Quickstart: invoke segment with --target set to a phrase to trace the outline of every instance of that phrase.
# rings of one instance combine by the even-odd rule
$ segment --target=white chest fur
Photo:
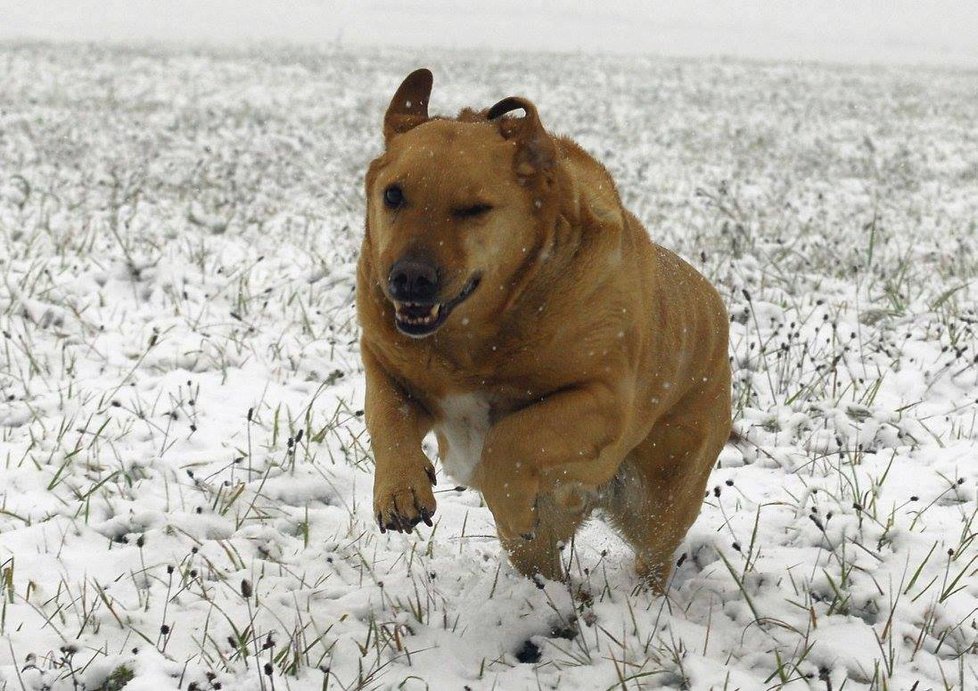
[[[458,483],[469,484],[481,457],[486,434],[489,428],[489,402],[484,396],[477,394],[465,394],[447,397],[439,402],[442,415],[436,426],[436,430],[442,437],[447,447],[440,449],[442,465],[447,473]]]

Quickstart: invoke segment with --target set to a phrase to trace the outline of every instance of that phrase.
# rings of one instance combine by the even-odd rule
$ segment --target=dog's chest
[[[486,435],[490,425],[489,417],[490,407],[487,398],[478,394],[465,394],[446,397],[438,403],[443,415],[435,427],[447,448],[440,448],[442,464],[447,473],[456,481],[465,484],[470,484],[481,456]]]

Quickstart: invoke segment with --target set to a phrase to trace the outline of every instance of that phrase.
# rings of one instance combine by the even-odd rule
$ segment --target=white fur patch
[[[489,417],[490,406],[488,401],[484,396],[477,394],[465,394],[447,397],[438,403],[443,416],[435,428],[443,437],[448,449],[443,449],[444,456],[440,459],[445,470],[457,483],[469,484],[481,458],[485,437],[490,426]]]

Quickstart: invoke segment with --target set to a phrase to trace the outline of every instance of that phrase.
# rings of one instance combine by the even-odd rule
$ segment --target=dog
[[[455,118],[428,116],[432,72],[422,68],[406,77],[391,101],[383,121],[384,151],[366,172],[366,223],[357,276],[357,305],[366,382],[365,416],[375,460],[374,511],[381,531],[412,531],[418,523],[433,524],[435,469],[422,449],[423,438],[434,430],[442,466],[454,480],[480,491],[496,522],[498,536],[516,570],[529,576],[564,579],[561,548],[597,508],[636,551],[636,570],[654,591],[663,592],[670,576],[674,552],[699,512],[709,474],[731,431],[731,376],[728,355],[728,317],[719,294],[702,275],[672,252],[653,243],[638,219],[624,208],[609,172],[570,139],[549,134],[530,100],[510,96],[484,111],[465,109]]]

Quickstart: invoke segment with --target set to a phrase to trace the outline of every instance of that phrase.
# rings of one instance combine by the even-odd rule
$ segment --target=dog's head
[[[423,338],[443,327],[457,329],[495,319],[514,303],[540,260],[546,226],[553,226],[556,144],[541,124],[532,102],[511,96],[482,112],[464,110],[457,119],[428,117],[428,105],[432,84],[432,73],[423,68],[408,75],[395,94],[384,117],[385,152],[371,163],[366,179],[368,260],[385,298],[392,303],[396,329],[412,337]],[[522,109],[523,117],[508,117],[508,113]]]

